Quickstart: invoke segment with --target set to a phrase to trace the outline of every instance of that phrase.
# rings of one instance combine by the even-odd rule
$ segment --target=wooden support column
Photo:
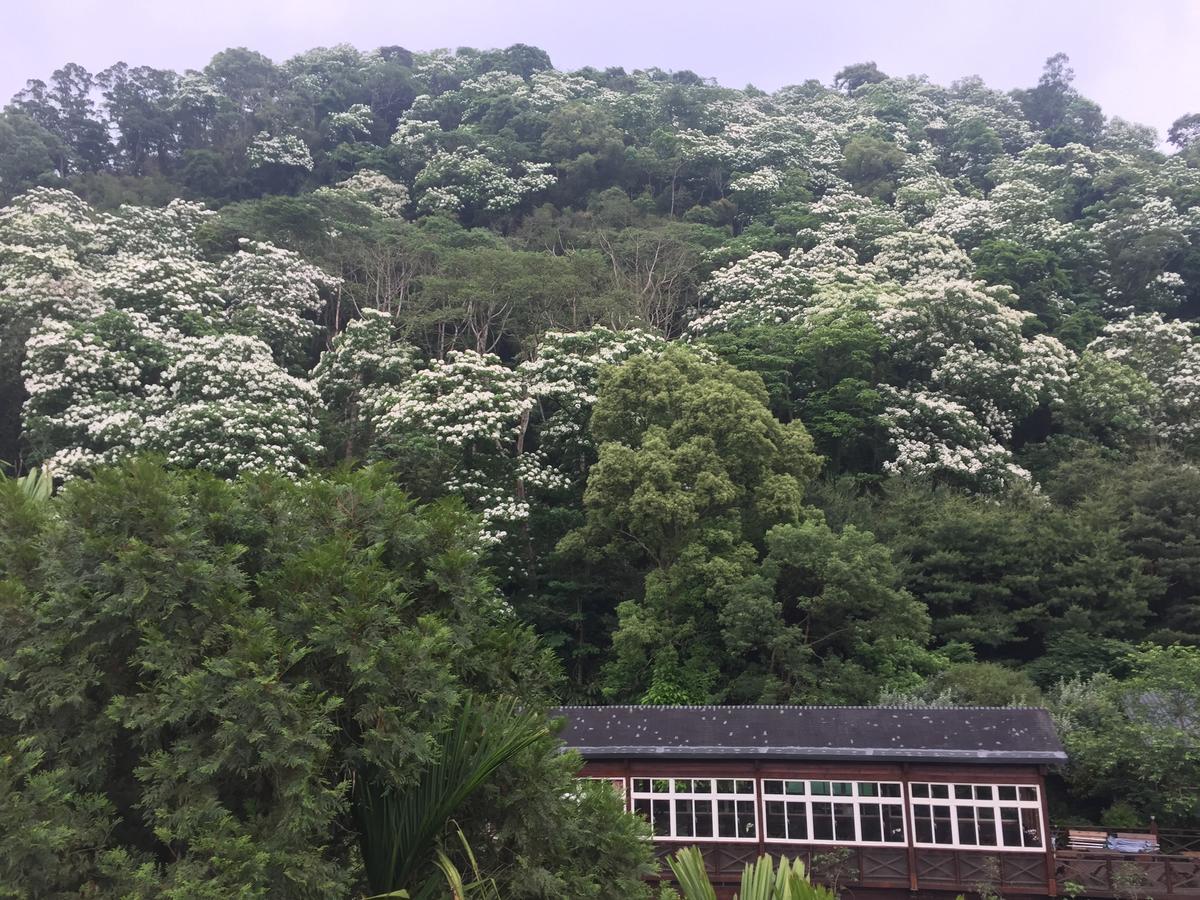
[[[901,776],[903,811],[905,825],[906,847],[908,861],[910,890],[915,893],[918,889],[917,866],[915,843],[915,833],[911,805],[910,784],[910,768],[908,763],[903,763],[901,767]]]
[[[765,840],[765,804],[761,773],[761,761],[755,758],[754,765],[754,778],[756,815],[757,819],[756,832],[758,847],[758,853],[760,857],[766,853]]]
[[[1058,896],[1056,876],[1056,860],[1054,850],[1054,839],[1050,828],[1046,787],[1046,777],[1047,767],[1043,765],[1038,767],[1039,781],[1038,787],[1040,796],[1041,826],[1042,838],[1044,842],[1047,885],[1047,890],[1050,897]]]

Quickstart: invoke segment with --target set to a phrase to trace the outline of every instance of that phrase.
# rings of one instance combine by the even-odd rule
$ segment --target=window
[[[915,844],[972,847],[1000,847],[1012,849],[1043,849],[1040,800],[1037,786],[1023,785],[993,785],[914,783],[910,785]]]
[[[649,821],[654,835],[663,838],[704,838],[724,840],[754,840],[757,836],[755,783],[752,779],[668,778],[635,778],[632,782],[633,809]]]
[[[608,783],[617,794],[624,800],[626,795],[625,778],[619,777],[581,776],[580,780],[586,781],[601,782]]]
[[[839,843],[904,843],[904,821],[900,783],[781,780],[765,779],[763,783],[765,837],[769,840]]]

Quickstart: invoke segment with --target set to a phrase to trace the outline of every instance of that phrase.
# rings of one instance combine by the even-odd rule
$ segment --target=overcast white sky
[[[974,73],[1000,89],[1034,84],[1045,58],[1060,50],[1070,54],[1080,90],[1102,104],[1104,111],[1165,130],[1178,115],[1200,109],[1200,0],[856,0],[850,2],[795,0],[598,0],[507,0],[42,0],[0,0],[0,98],[6,100],[32,77],[46,78],[57,66],[72,60],[95,72],[116,61],[179,69],[202,67],[217,50],[244,45],[280,60],[309,47],[349,42],[363,49],[396,43],[413,50],[460,46],[501,47],[520,42],[543,47],[561,69],[587,65],[689,69],[736,88],[751,83],[768,90],[814,77],[826,82],[844,64],[872,59],[888,74],[925,74],[941,84]]]

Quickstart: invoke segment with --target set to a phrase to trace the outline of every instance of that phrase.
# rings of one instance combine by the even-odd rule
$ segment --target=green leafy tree
[[[590,472],[584,498],[586,523],[562,541],[563,551],[620,561],[620,565],[645,574],[645,596],[621,606],[622,623],[614,638],[617,654],[608,681],[614,695],[634,696],[670,682],[698,697],[706,695],[720,667],[715,616],[731,589],[751,572],[768,528],[801,519],[804,487],[819,466],[809,435],[798,422],[783,425],[770,415],[761,379],[675,345],[659,355],[642,355],[604,374],[592,417],[591,430],[600,445],[599,459]]]
[[[365,771],[401,792],[412,790],[440,760],[439,747],[468,697],[488,706],[497,694],[519,695],[526,710],[540,709],[556,674],[548,655],[500,601],[481,559],[475,522],[454,502],[417,506],[377,468],[297,482],[277,475],[229,483],[201,473],[169,473],[151,462],[136,462],[71,484],[54,500],[37,502],[13,483],[0,484],[0,612],[7,623],[0,644],[0,802],[8,818],[0,836],[0,889],[17,896],[343,896],[364,887],[351,802],[355,778]],[[555,740],[542,737],[495,773],[497,793],[475,794],[460,819],[473,846],[489,845],[486,866],[508,897],[637,896],[647,849],[612,793],[580,803],[572,792],[578,759],[560,757]],[[566,844],[597,826],[611,855],[567,853]]]
[[[1200,782],[1200,725],[1195,718],[1200,696],[1200,651],[1193,647],[1148,645],[1128,656],[1126,676],[1097,675],[1086,681],[1066,682],[1053,696],[1053,710],[1069,757],[1068,784],[1078,798],[1100,807],[1110,806],[1117,797],[1133,807],[1145,822],[1152,814],[1165,823],[1195,827],[1200,821],[1196,784]]]

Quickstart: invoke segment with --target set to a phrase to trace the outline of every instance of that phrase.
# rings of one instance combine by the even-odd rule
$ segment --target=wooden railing
[[[1200,855],[1178,855],[1161,853],[1141,854],[1123,854],[1086,851],[1056,850],[1056,881],[1061,892],[1070,885],[1079,885],[1081,896],[1136,898],[1140,900],[1157,900],[1164,897],[1200,897]]]

